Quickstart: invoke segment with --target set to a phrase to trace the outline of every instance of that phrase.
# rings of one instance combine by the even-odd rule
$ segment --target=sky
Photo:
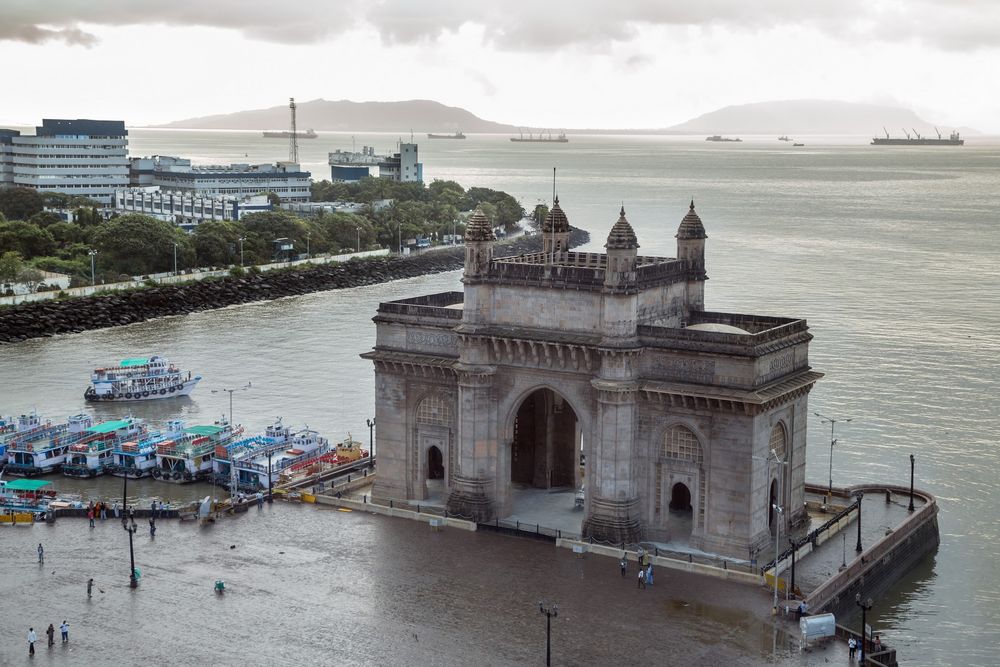
[[[5,82],[0,100],[0,124],[37,124],[42,117],[118,118],[133,126],[284,104],[287,98],[373,100],[429,99],[465,108],[483,118],[516,125],[570,128],[646,128],[670,126],[726,105],[785,99],[832,99],[904,106],[933,123],[1000,134],[1000,3],[995,0],[611,0],[418,0],[0,0],[0,56]]]

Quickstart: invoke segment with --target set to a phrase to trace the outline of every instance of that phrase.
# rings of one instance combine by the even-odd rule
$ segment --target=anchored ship
[[[160,356],[146,357],[121,360],[117,366],[109,368],[99,368],[94,370],[91,377],[91,386],[85,391],[84,398],[89,401],[123,401],[148,400],[189,395],[201,379],[201,375],[192,375],[190,371],[184,372]]]
[[[544,133],[540,132],[536,135],[529,132],[526,137],[522,131],[518,137],[511,137],[510,142],[530,142],[553,143],[567,143],[569,140],[564,132],[554,136],[550,132]]]
[[[467,137],[460,131],[453,134],[442,134],[428,133],[427,136],[430,139],[464,139]]]
[[[940,132],[934,127],[938,138],[929,138],[921,136],[914,128],[912,136],[904,127],[903,132],[906,138],[890,137],[888,130],[883,128],[886,137],[874,137],[870,145],[893,145],[916,146],[959,146],[964,145],[964,139],[961,139],[959,132],[953,131],[948,138],[943,138]]]
[[[724,137],[720,135],[711,135],[713,136],[706,137],[706,141],[717,142],[742,142],[742,138],[734,138]]]
[[[288,139],[292,137],[293,133],[289,131],[263,131],[263,138],[273,138]],[[314,139],[318,137],[318,134],[311,128],[305,131],[300,131],[295,133],[295,137],[298,139]]]

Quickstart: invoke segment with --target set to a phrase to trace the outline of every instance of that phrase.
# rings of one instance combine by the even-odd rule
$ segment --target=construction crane
[[[289,106],[290,110],[291,128],[289,140],[289,161],[295,164],[299,164],[299,157],[297,139],[296,105],[294,99],[295,98],[290,98]]]
[[[915,129],[911,128],[912,129],[915,136],[918,140],[922,138],[921,136]]]

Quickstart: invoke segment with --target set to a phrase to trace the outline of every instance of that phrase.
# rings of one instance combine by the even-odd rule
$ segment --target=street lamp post
[[[453,227],[452,244],[453,246],[457,244],[457,220],[453,218]]]
[[[174,241],[173,246],[174,272],[174,276],[176,276],[178,272],[178,266],[177,253],[178,243]]]
[[[862,601],[861,593],[857,593],[855,599],[857,605],[862,609],[861,639],[861,652],[862,656],[867,656],[867,643],[866,616],[867,612],[871,610],[873,606],[873,601],[870,597],[866,600]],[[859,658],[859,664],[862,662]]]
[[[98,253],[95,249],[91,249],[88,254],[90,255],[91,263],[91,283],[93,287],[96,283],[95,262],[95,258]]]
[[[781,527],[783,516],[783,508],[781,504],[783,496],[783,473],[779,473],[778,478],[777,498],[775,503],[771,504],[771,509],[774,513],[778,522],[775,526],[775,555],[773,568],[774,568],[773,612],[776,613],[777,609],[778,593],[778,562],[780,545]],[[787,462],[779,459],[776,452],[772,449],[769,455],[765,457],[753,456],[752,458],[756,460],[766,460],[768,466],[767,479],[770,480],[771,463],[773,462],[780,466],[787,465]]]
[[[915,457],[911,454],[909,457],[911,466],[910,483],[910,491],[908,511],[912,512],[915,510],[914,501],[914,471]]]
[[[356,252],[360,252],[360,227],[356,227],[356,232],[357,236],[356,241]]]
[[[860,489],[856,493],[857,500],[858,516],[857,542],[856,549],[857,553],[863,551],[861,537],[861,504],[864,493]]]
[[[268,503],[273,505],[273,491],[272,468],[272,460],[273,450],[268,451]]]
[[[310,257],[310,245],[311,233],[307,231],[306,234],[307,248],[307,252],[306,254],[307,258]]]
[[[229,393],[229,423],[231,427],[233,423],[233,392],[249,390],[252,386],[252,382],[248,382],[247,384],[241,387],[216,389],[211,390],[211,393]]]
[[[540,601],[538,604],[540,613],[546,616],[547,620],[546,627],[546,665],[547,667],[551,665],[551,619],[558,616],[558,605],[547,605]]]
[[[401,230],[401,221],[400,221],[397,226],[398,236],[398,251],[401,256],[402,254]]]
[[[794,595],[795,587],[795,568],[796,546],[797,548],[796,542],[793,538],[789,538],[789,542],[791,549],[791,575],[790,590],[792,595]]]
[[[130,565],[131,565],[129,583],[130,588],[136,588],[138,583],[135,573],[134,548],[133,545],[133,535],[136,530],[134,523],[125,528],[129,535]]]
[[[841,570],[846,568],[846,533],[842,533],[843,550],[842,559],[842,564],[840,568]]]
[[[831,426],[830,457],[829,464],[829,483],[826,504],[829,505],[831,501],[832,493],[832,471],[833,451],[836,441],[834,434],[835,425],[838,421],[849,422],[853,421],[853,419],[834,419],[823,415],[814,411],[814,415],[821,418],[821,424],[829,423]]]
[[[244,242],[246,239],[246,237],[242,236],[238,239],[240,246],[240,254],[241,262],[240,264],[242,268],[244,265]]]
[[[366,420],[367,425],[370,431],[370,442],[369,455],[371,460],[374,460],[374,450],[373,431],[376,424],[375,418],[371,418]]]

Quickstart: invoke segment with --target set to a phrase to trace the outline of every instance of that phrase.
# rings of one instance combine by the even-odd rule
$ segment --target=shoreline
[[[56,335],[126,325],[166,316],[183,314],[322,291],[370,285],[461,269],[464,261],[464,245],[409,257],[389,256],[335,264],[316,265],[301,269],[278,270],[164,286],[158,286],[59,301],[38,301],[0,308],[0,345]],[[542,244],[541,234],[494,245],[498,257],[539,251]],[[576,247],[589,241],[589,232],[574,228],[570,236],[570,247]]]

